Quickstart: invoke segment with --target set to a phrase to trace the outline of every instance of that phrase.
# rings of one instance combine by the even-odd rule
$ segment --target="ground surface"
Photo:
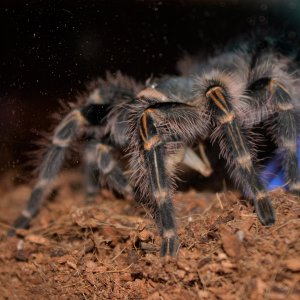
[[[175,198],[178,220],[178,228],[181,244],[177,259],[168,261],[160,258],[158,252],[160,240],[149,216],[131,200],[115,199],[111,193],[105,190],[97,197],[95,205],[85,206],[80,174],[64,173],[56,184],[58,191],[44,206],[40,214],[33,222],[30,230],[19,230],[19,236],[24,238],[7,238],[5,234],[7,227],[22,209],[24,203],[30,192],[30,187],[26,185],[15,186],[10,179],[12,175],[8,174],[0,181],[0,223],[0,299],[188,299],[300,299],[300,199],[281,190],[272,191],[271,196],[277,211],[278,220],[275,226],[267,228],[260,225],[251,207],[240,201],[238,195],[231,192],[225,194],[201,193],[193,191],[186,193],[178,193]]]

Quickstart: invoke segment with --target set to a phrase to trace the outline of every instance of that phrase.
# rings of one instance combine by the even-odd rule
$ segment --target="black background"
[[[275,1],[244,1],[240,0],[214,1],[92,1],[85,0],[70,1],[1,1],[0,8],[1,43],[0,50],[0,172],[23,165],[28,151],[33,149],[39,132],[49,128],[49,115],[57,110],[59,98],[68,101],[74,99],[78,91],[83,90],[87,82],[96,77],[104,75],[107,70],[114,72],[118,70],[144,81],[152,75],[172,74],[176,72],[176,63],[185,53],[195,53],[203,49],[209,51],[242,33],[249,32],[257,28],[277,28],[284,31],[291,37],[298,35],[300,24],[300,1],[295,0]]]

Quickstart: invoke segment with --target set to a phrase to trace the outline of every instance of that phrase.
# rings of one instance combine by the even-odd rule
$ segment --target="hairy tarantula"
[[[109,76],[106,81],[100,79],[85,100],[68,114],[55,130],[51,145],[43,161],[37,183],[34,188],[26,208],[14,224],[16,228],[28,226],[30,219],[36,215],[44,197],[46,187],[59,171],[67,148],[80,128],[86,126],[93,128],[86,145],[85,156],[87,179],[87,193],[91,196],[97,192],[97,183],[92,175],[96,170],[101,177],[105,177],[109,185],[124,194],[135,191],[138,196],[137,200],[144,204],[152,213],[162,237],[161,255],[175,255],[178,248],[178,242],[172,198],[175,188],[176,167],[180,161],[200,171],[201,159],[189,148],[207,138],[220,144],[220,155],[226,159],[229,171],[236,184],[242,189],[245,195],[253,200],[257,216],[262,224],[268,226],[273,225],[276,219],[274,210],[266,190],[259,177],[256,164],[256,155],[259,145],[251,128],[261,123],[265,123],[278,148],[284,155],[283,165],[287,182],[292,193],[300,194],[300,184],[297,151],[297,138],[299,134],[299,102],[298,95],[300,91],[298,67],[295,55],[286,49],[281,42],[266,37],[258,41],[250,39],[204,60],[189,58],[181,63],[181,76],[163,78],[146,87],[119,75],[115,78]],[[126,148],[128,154],[131,186],[114,157],[113,151]],[[209,172],[209,166],[205,170],[207,176]]]

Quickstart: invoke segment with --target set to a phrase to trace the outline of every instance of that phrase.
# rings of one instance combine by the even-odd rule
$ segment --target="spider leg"
[[[99,170],[97,164],[97,152],[96,148],[97,142],[95,138],[92,137],[87,140],[85,147],[84,156],[84,168],[85,176],[86,198],[86,202],[89,203],[93,203],[98,192],[99,188]]]
[[[283,167],[290,191],[296,194],[300,195],[300,183],[297,150],[297,138],[299,134],[299,122],[297,125],[297,119],[298,117],[295,105],[288,88],[279,79],[275,79],[265,77],[267,78],[262,78],[254,82],[249,88],[251,97],[253,97],[259,105],[259,109],[263,110],[262,104],[264,99],[269,99],[271,110],[265,115],[264,120],[271,116],[271,121],[268,121],[271,134],[273,137],[278,147],[283,154]],[[283,82],[288,81],[283,79]]]
[[[131,187],[128,183],[128,181],[124,174],[122,170],[119,166],[113,155],[112,147],[104,143],[96,143],[95,148],[97,153],[96,158],[98,168],[100,176],[100,178],[107,182],[108,186],[112,189],[123,195],[131,195],[132,191]]]
[[[113,190],[123,195],[132,195],[132,190],[122,170],[119,166],[113,155],[113,148],[104,142],[100,143],[95,139],[89,140],[86,145],[85,156],[85,166],[86,182],[87,202],[90,203],[94,202],[96,196],[100,186],[99,181],[100,179],[103,184],[107,184]]]
[[[46,153],[40,168],[37,181],[27,202],[26,207],[21,214],[15,221],[13,227],[16,228],[25,228],[29,226],[30,221],[38,212],[42,204],[49,186],[51,182],[55,179],[61,168],[65,158],[66,153],[72,141],[80,129],[85,125],[102,125],[103,120],[109,110],[108,105],[92,104],[87,104],[87,105],[77,109],[72,110],[60,123],[55,129],[51,144]],[[7,233],[11,235],[15,234],[14,228]]]
[[[286,178],[289,184],[290,191],[300,195],[300,185],[299,170],[297,152],[297,121],[296,111],[294,105],[290,96],[285,86],[276,80],[270,80],[269,86],[270,92],[274,95],[272,97],[277,114],[276,121],[275,120],[276,125],[271,127],[271,131],[278,146],[283,151],[284,155],[283,165],[285,173]]]
[[[157,212],[160,218],[161,234],[163,239],[160,252],[162,256],[168,255],[175,256],[177,249],[177,235],[175,227],[175,217],[174,208],[171,199],[170,193],[167,186],[166,175],[167,177],[164,161],[165,152],[161,137],[158,132],[155,126],[155,116],[152,110],[150,108],[143,113],[141,128],[141,136],[143,140],[144,148],[144,156],[146,167],[149,171],[151,187],[154,200],[158,207],[158,211]]]
[[[186,147],[184,157],[182,163],[194,170],[198,172],[203,176],[205,177],[209,177],[213,171],[213,170],[209,161],[205,153],[204,148],[202,143],[199,144],[200,154],[200,158],[190,147]]]
[[[206,96],[215,111],[215,116],[219,125],[213,137],[219,140],[222,155],[229,160],[228,164],[232,169],[232,174],[236,182],[240,184],[246,194],[250,195],[253,199],[257,215],[262,224],[267,225],[272,225],[275,221],[275,213],[267,193],[254,168],[250,152],[250,148],[246,139],[242,132],[238,119],[229,100],[230,97],[225,88],[219,85],[215,85],[207,88]]]
[[[140,95],[141,98],[146,97],[158,97],[156,104],[145,106],[141,113],[133,113],[132,115],[136,118],[132,127],[136,129],[137,142],[138,144],[132,156],[131,161],[132,168],[135,172],[133,178],[135,186],[141,191],[142,196],[147,197],[148,201],[147,205],[154,213],[154,218],[159,228],[162,239],[162,243],[160,251],[161,256],[175,256],[178,248],[178,237],[176,231],[175,211],[172,201],[172,194],[174,189],[173,180],[175,171],[174,166],[171,162],[174,158],[177,163],[179,160],[176,154],[182,155],[181,159],[183,159],[184,151],[177,151],[175,141],[183,141],[192,140],[199,132],[200,126],[196,121],[201,117],[197,112],[197,108],[182,103],[168,102],[159,103],[164,95],[157,91],[146,89]]]
[[[37,213],[44,199],[45,193],[50,182],[54,180],[61,167],[65,157],[66,150],[69,146],[78,129],[87,121],[79,110],[75,109],[67,115],[55,130],[51,145],[49,148],[41,165],[37,182],[34,187],[30,197],[27,202],[26,207],[18,218],[14,221],[14,228],[24,228],[28,227],[30,221]],[[8,234],[12,236],[15,232],[12,229]]]

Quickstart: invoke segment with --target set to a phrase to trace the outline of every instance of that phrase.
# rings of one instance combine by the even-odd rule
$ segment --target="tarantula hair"
[[[145,89],[138,94],[137,103],[131,104],[130,125],[130,168],[133,172],[132,181],[139,190],[142,197],[152,211],[162,238],[161,255],[177,255],[178,241],[172,196],[175,190],[174,183],[177,162],[184,146],[194,144],[208,137],[214,142],[219,142],[220,154],[227,162],[227,167],[234,181],[243,191],[245,195],[253,200],[257,216],[263,225],[269,226],[275,223],[275,212],[265,187],[259,177],[256,162],[256,154],[260,146],[259,141],[251,140],[251,128],[261,123],[265,123],[278,148],[283,154],[283,166],[290,191],[299,195],[300,189],[299,170],[297,154],[297,138],[299,134],[299,95],[300,91],[298,65],[294,55],[287,53],[280,42],[267,38],[259,40],[250,40],[207,59],[203,62],[190,58],[181,63],[182,76],[159,82],[156,86]]]
[[[212,172],[205,155],[202,160],[191,148],[206,139],[219,143],[221,156],[226,160],[228,169],[237,186],[253,201],[257,216],[262,224],[268,226],[273,225],[276,219],[275,212],[267,192],[258,174],[256,154],[260,147],[260,141],[255,140],[252,128],[264,122],[283,157],[283,166],[290,191],[299,195],[300,191],[299,169],[297,154],[297,138],[299,134],[299,100],[300,84],[299,67],[296,56],[275,39],[265,38],[260,39],[254,38],[234,46],[200,61],[196,58],[186,58],[180,65],[181,76],[162,78],[150,84],[141,84],[120,74],[114,76],[108,75],[106,79],[95,81],[88,93],[79,99],[77,104],[62,120],[57,127],[41,163],[38,178],[25,209],[15,222],[14,227],[9,233],[14,234],[16,228],[28,227],[31,219],[38,213],[50,184],[59,172],[68,149],[73,147],[72,142],[82,129],[88,129],[84,153],[87,199],[93,199],[98,190],[98,178],[123,195],[135,193],[137,200],[151,211],[162,238],[161,255],[176,255],[178,248],[178,241],[172,196],[175,191],[175,184],[177,165],[182,162],[207,176]],[[125,162],[124,151],[128,152],[129,166],[124,171],[119,162]],[[130,177],[123,175],[130,173]]]

